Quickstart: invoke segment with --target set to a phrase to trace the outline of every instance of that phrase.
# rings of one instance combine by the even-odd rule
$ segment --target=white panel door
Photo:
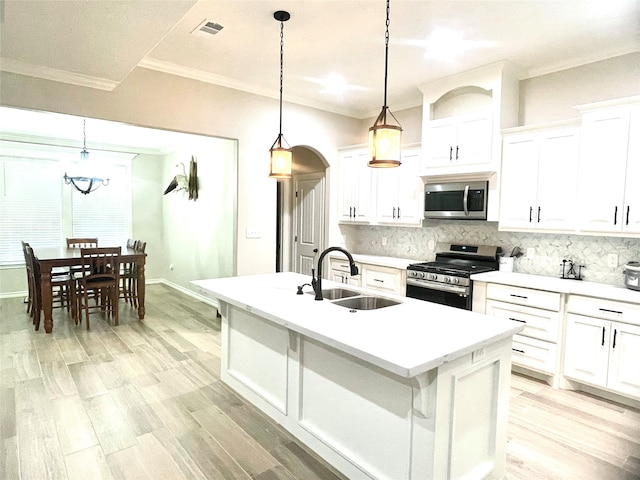
[[[581,133],[579,185],[580,189],[578,206],[581,216],[579,228],[585,231],[620,231],[622,227],[624,187],[627,159],[629,116],[629,109],[615,109],[584,114]]]
[[[534,135],[528,134],[510,136],[505,139],[503,149],[502,171],[499,224],[501,228],[535,228],[534,210],[537,214],[538,143]]]
[[[611,334],[611,349],[608,380],[608,388],[640,399],[640,326],[631,325],[613,322]]]
[[[535,214],[538,228],[542,230],[572,230],[576,222],[576,213],[575,206],[577,191],[579,146],[577,129],[566,129],[546,133],[540,137],[538,167],[537,210]]]
[[[567,318],[566,345],[564,374],[570,378],[605,387],[607,380],[609,345],[611,322],[594,318],[568,313]]]
[[[324,204],[324,174],[311,174],[302,176],[296,178],[295,234],[294,240],[295,256],[294,268],[295,272],[311,276],[311,270],[314,266],[315,257],[322,244],[323,232]]]
[[[625,203],[623,211],[623,231],[630,233],[640,233],[640,188],[639,184],[640,176],[640,106],[633,108],[631,115],[627,165],[626,174]]]

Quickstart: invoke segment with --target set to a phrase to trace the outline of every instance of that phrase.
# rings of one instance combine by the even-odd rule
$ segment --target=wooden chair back
[[[98,248],[98,238],[66,238],[67,248]]]
[[[115,282],[119,279],[119,267],[121,251],[121,247],[98,247],[96,248],[81,248],[82,280],[87,281],[107,281],[111,280]]]

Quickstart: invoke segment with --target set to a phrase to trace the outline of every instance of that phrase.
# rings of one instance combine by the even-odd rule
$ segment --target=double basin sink
[[[322,289],[323,299],[333,302],[333,304],[347,308],[351,310],[372,310],[400,304],[402,302],[383,297],[374,296],[347,289],[339,288],[334,288],[330,289]],[[314,292],[306,292],[310,294],[314,294]]]

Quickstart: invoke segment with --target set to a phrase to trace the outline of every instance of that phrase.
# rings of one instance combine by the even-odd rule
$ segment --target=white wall
[[[276,182],[268,177],[268,150],[278,134],[278,99],[266,98],[137,67],[112,93],[3,72],[0,75],[0,101],[3,105],[64,113],[105,119],[156,128],[214,136],[238,140],[238,185],[237,272],[240,275],[275,271],[275,248]],[[283,108],[283,132],[290,145],[308,145],[320,152],[330,164],[336,163],[338,147],[364,141],[367,132],[361,132],[359,120],[285,103]],[[260,230],[263,236],[259,239],[245,239],[245,232],[248,227]]]
[[[193,290],[189,282],[193,280],[231,276],[235,273],[236,217],[235,213],[237,184],[236,171],[236,142],[228,139],[202,138],[200,144],[194,144],[187,150],[175,152],[164,159],[162,192],[177,173],[182,173],[182,163],[189,175],[189,163],[193,154],[197,159],[198,179],[198,200],[189,200],[187,192],[177,190],[162,196],[162,235],[164,247],[164,255],[160,258],[162,278],[183,288]]]

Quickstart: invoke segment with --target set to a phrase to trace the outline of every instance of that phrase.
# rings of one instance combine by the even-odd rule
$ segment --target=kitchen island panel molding
[[[446,478],[503,478],[506,464],[506,431],[508,411],[512,336],[523,328],[510,322],[417,300],[395,296],[404,303],[374,311],[351,312],[328,301],[316,302],[311,295],[295,295],[296,286],[307,279],[302,275],[290,273],[196,281],[196,286],[209,290],[222,304],[221,380],[281,425],[351,480],[422,480]],[[341,286],[327,281],[325,288]],[[396,327],[389,330],[389,321]]]

